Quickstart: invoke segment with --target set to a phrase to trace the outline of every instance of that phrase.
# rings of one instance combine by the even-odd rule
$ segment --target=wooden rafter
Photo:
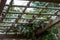
[[[46,15],[56,16],[60,16],[57,14],[60,9],[60,7],[47,7],[48,3],[43,7],[39,7],[29,6],[31,2],[32,1],[36,1],[36,0],[28,0],[30,1],[27,5],[28,6],[22,6],[16,5],[12,5],[13,1],[14,0],[11,0],[10,5],[5,5],[6,0],[2,0],[0,5],[1,7],[0,6],[1,10],[0,8],[0,13],[2,12],[2,18],[1,24],[2,23],[6,23],[2,21],[4,20],[3,19],[7,18],[6,17],[7,12],[8,13],[13,14],[19,14],[23,15],[24,14],[35,15],[39,15],[39,14],[40,13],[40,15]],[[38,35],[50,28],[54,25],[58,23],[59,21],[60,23],[60,17],[56,20],[54,21],[53,21],[49,24],[46,25],[46,28],[41,29],[43,30],[40,29],[36,30],[36,32],[37,30],[36,35]],[[2,34],[4,35],[0,35],[1,37],[0,38],[30,38],[25,35],[24,37],[22,34],[20,34],[17,36],[18,35],[8,34],[6,35]],[[41,12],[37,13],[36,14],[34,13],[25,13],[25,12],[27,8],[37,8],[42,9]],[[25,9],[24,8],[23,13],[17,12],[15,12],[9,11],[10,7],[24,7]],[[21,24],[19,23],[18,22],[19,19],[24,19],[19,16],[21,15],[18,15],[18,18],[9,18],[12,19],[16,19],[15,22],[5,22],[7,23],[11,23],[13,25],[11,26],[6,26],[9,27],[15,27],[14,24]],[[52,9],[57,11],[53,14],[48,14],[42,13],[43,8],[44,9]],[[60,1],[58,0],[38,0],[37,1],[44,2],[52,2],[59,3]],[[4,6],[8,6],[8,8],[6,12],[3,11],[3,13],[2,11],[3,9]],[[11,29],[6,29],[6,32],[10,31],[12,29],[10,28]],[[37,19],[35,20],[40,20],[38,19]],[[26,22],[25,24],[27,24]],[[6,27],[5,25],[4,27]],[[6,14],[3,14],[4,13]],[[29,18],[29,20],[30,20],[30,19]],[[3,30],[3,29],[2,28],[2,30]],[[41,30],[41,31],[40,32],[40,30]]]
[[[35,8],[46,9],[51,9],[56,10],[60,10],[60,7],[51,7],[39,6],[41,7],[33,6],[27,6],[27,8]],[[14,5],[10,6],[13,7],[26,7],[26,6]],[[10,5],[5,5],[8,6]]]
[[[40,15],[38,14],[43,15],[49,15],[56,16],[60,15],[60,14],[55,14],[43,13],[23,13],[17,12],[9,11],[10,14],[24,14],[35,15]],[[2,13],[7,13],[5,11]]]
[[[16,24],[18,24],[18,20],[20,19],[22,15],[18,15],[18,17],[15,21]],[[27,6],[29,6],[31,2],[29,2],[23,11],[23,14],[27,8]],[[7,30],[7,32],[12,29],[12,26],[14,28],[13,24],[10,29]],[[15,25],[15,24],[14,23],[14,25]]]

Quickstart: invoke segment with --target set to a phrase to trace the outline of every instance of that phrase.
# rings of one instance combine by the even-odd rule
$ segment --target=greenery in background
[[[34,31],[36,28],[41,28],[41,29],[45,27],[44,22],[44,20],[37,20],[39,21],[35,20],[31,22],[33,22],[33,24],[21,24],[17,26],[19,27],[15,27],[15,29],[13,31],[16,35],[18,31],[20,34],[26,34],[30,36],[32,40],[34,36],[35,38]],[[35,39],[38,40],[59,40],[58,32],[58,28],[59,27],[55,26],[45,32],[37,38]],[[12,7],[11,7],[9,11],[11,11],[22,12],[23,10],[23,8],[17,8],[19,9]],[[45,4],[45,2],[42,3],[41,1],[41,3],[37,2],[33,2],[33,4],[29,6],[35,5],[33,6],[44,6]],[[24,16],[23,14],[24,17],[28,19],[29,17],[30,19],[32,15],[26,15]],[[7,14],[10,15],[12,18],[13,16],[17,18],[17,15],[15,15],[15,16],[11,14]],[[41,19],[41,16],[45,18],[46,18],[46,16],[42,16],[42,15],[37,18],[39,18],[40,17]],[[38,9],[34,9],[36,11],[40,11]],[[48,11],[46,10],[44,10],[44,13]],[[50,9],[49,12],[51,12]],[[9,18],[8,21],[10,21]],[[42,23],[43,25],[44,26],[41,25]],[[5,21],[7,21],[6,19]],[[23,22],[23,21],[22,20],[22,22]]]
[[[56,26],[53,27],[43,33],[38,39],[41,40],[60,40],[58,33],[58,27]]]

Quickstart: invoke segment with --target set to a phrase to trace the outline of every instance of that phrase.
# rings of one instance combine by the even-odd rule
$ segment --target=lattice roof
[[[59,17],[60,18],[60,3],[52,3],[52,2],[40,2],[40,1],[20,1],[20,0],[8,0],[6,1],[5,5],[3,4],[3,6],[1,5],[1,9],[0,10],[2,11],[0,12],[0,34],[6,34],[7,33],[7,34],[15,34],[13,32],[11,32],[12,30],[16,29],[16,27],[22,28],[21,26],[23,24],[23,25],[27,25],[27,24],[33,23],[34,24],[34,21],[36,21],[38,23],[38,21],[44,21],[44,22],[46,24],[47,27],[49,26],[50,27],[51,25],[54,25],[56,22],[60,21]],[[23,32],[28,31],[29,29],[25,29],[25,27],[23,27]],[[21,33],[19,30],[18,34]],[[50,23],[53,23],[50,25]],[[49,24],[48,26],[47,24]],[[46,28],[44,30],[48,28]],[[19,29],[17,29],[18,31]],[[8,31],[9,33],[7,33]],[[57,19],[59,19],[57,20]],[[24,31],[24,30],[26,30]],[[4,2],[5,2],[5,1]],[[4,7],[4,8],[3,7]],[[3,9],[3,10],[2,10]],[[21,30],[21,29],[20,29]],[[35,30],[35,29],[34,29]],[[42,30],[43,31],[43,30]],[[9,31],[10,31],[10,32]]]

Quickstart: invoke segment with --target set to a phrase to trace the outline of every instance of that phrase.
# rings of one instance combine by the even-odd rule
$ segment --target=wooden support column
[[[0,5],[0,16],[2,12],[6,2],[6,0],[1,0]]]

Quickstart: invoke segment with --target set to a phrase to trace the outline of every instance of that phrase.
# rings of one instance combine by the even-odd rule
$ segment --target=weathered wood
[[[0,16],[1,14],[6,2],[6,0],[1,0],[0,7]]]

